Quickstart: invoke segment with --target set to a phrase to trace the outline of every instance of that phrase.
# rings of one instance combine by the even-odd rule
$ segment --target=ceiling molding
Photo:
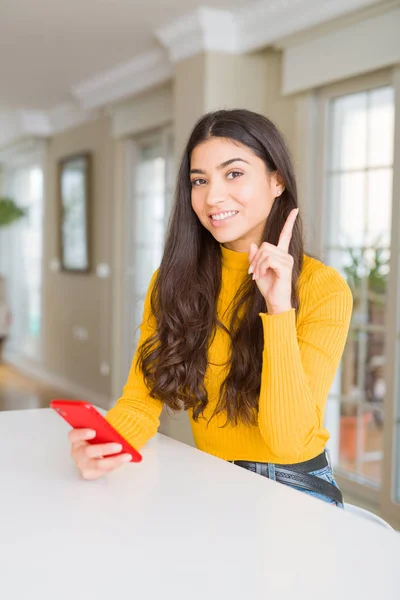
[[[254,3],[250,11],[249,7],[241,9],[237,15],[239,23],[241,52],[246,52],[256,50],[269,45],[278,43],[280,39],[323,23],[335,18],[346,15],[352,12],[380,3],[380,0],[291,0],[281,0],[277,1],[263,0]]]
[[[5,147],[0,149],[0,165],[11,168],[15,168],[26,165],[31,164],[36,160],[40,162],[43,156],[46,142],[43,138],[27,137],[18,141],[15,141]]]
[[[376,71],[385,69],[400,62],[400,7],[374,18],[362,20],[350,26],[312,40],[299,44],[285,50],[282,68],[282,91],[283,95],[297,93],[342,81],[349,78]]]
[[[155,31],[156,38],[168,51],[171,62],[175,63],[202,52],[215,51],[232,54],[252,51],[277,43],[280,39],[336,18],[370,6],[380,4],[380,0],[259,0],[237,11],[223,10],[201,7],[194,11]]]
[[[172,77],[172,66],[165,52],[161,49],[156,49],[139,56],[133,60],[80,83],[73,87],[72,94],[78,100],[81,107],[86,110],[100,107],[139,93],[153,86],[161,84],[168,80]]]
[[[72,103],[60,105],[47,111],[46,115],[50,124],[51,134],[58,133],[74,127],[86,122],[96,119],[99,115],[99,111],[91,111],[82,109]]]
[[[0,111],[0,147],[5,147],[20,139],[32,137],[47,137],[51,132],[50,124],[46,113],[42,111],[26,110],[20,110],[4,109]]]
[[[202,7],[156,30],[153,34],[165,49],[156,49],[140,55],[131,61],[73,86],[71,93],[84,111],[94,109],[118,102],[128,97],[136,95],[150,88],[164,83],[173,77],[173,64],[201,52],[221,52],[231,54],[253,51],[271,45],[276,45],[283,38],[336,18],[373,5],[383,4],[383,0],[259,0],[237,11],[224,10]]]
[[[400,0],[382,0],[368,5],[350,13],[342,14],[336,17],[306,28],[300,31],[296,31],[292,34],[280,38],[274,45],[275,48],[284,50],[305,42],[328,35],[335,31],[343,29],[368,19],[376,17],[391,11],[395,8],[400,7]]]
[[[21,129],[27,136],[31,136],[46,137],[51,134],[51,128],[49,120],[46,112],[42,111],[25,110],[21,110],[19,116]]]
[[[71,104],[65,104],[46,111],[22,110],[15,110],[9,109],[0,111],[0,148],[6,147],[18,140],[33,138],[45,138],[73,127],[85,122],[90,121],[98,117],[99,112],[83,110]]]
[[[168,51],[171,62],[175,63],[202,52],[213,51],[228,53],[232,54],[240,52],[240,46],[239,23],[234,13],[228,10],[222,10],[205,7],[201,7],[196,10],[155,31],[155,36]]]

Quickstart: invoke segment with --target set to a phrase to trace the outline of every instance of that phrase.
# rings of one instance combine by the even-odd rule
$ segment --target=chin
[[[210,232],[216,241],[217,241],[221,244],[230,243],[235,242],[238,238],[240,236],[227,232],[229,231],[216,231],[214,232]]]

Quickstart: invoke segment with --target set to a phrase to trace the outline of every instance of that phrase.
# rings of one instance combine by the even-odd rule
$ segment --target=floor
[[[43,408],[48,407],[51,400],[55,398],[65,397],[65,393],[43,383],[34,380],[24,375],[6,363],[0,363],[0,410],[13,410]]]

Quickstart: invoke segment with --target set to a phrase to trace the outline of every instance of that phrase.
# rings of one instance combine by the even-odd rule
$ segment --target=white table
[[[164,598],[174,600],[286,600],[309,599],[340,600],[397,600],[400,596],[400,536],[375,524],[345,513],[318,500],[213,457],[159,434],[143,450],[144,460],[140,465],[130,464],[102,480],[90,482],[80,479],[69,455],[68,425],[49,409],[0,413],[0,595],[3,600],[117,600],[126,598],[141,600]]]

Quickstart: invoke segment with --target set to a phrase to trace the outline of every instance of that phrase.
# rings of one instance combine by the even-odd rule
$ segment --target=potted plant
[[[8,334],[10,323],[10,312],[7,305],[6,298],[6,283],[5,278],[0,275],[0,363],[2,358],[4,343]],[[5,197],[0,197],[0,229],[10,225],[21,218],[26,214],[26,211],[18,206],[11,198]]]

